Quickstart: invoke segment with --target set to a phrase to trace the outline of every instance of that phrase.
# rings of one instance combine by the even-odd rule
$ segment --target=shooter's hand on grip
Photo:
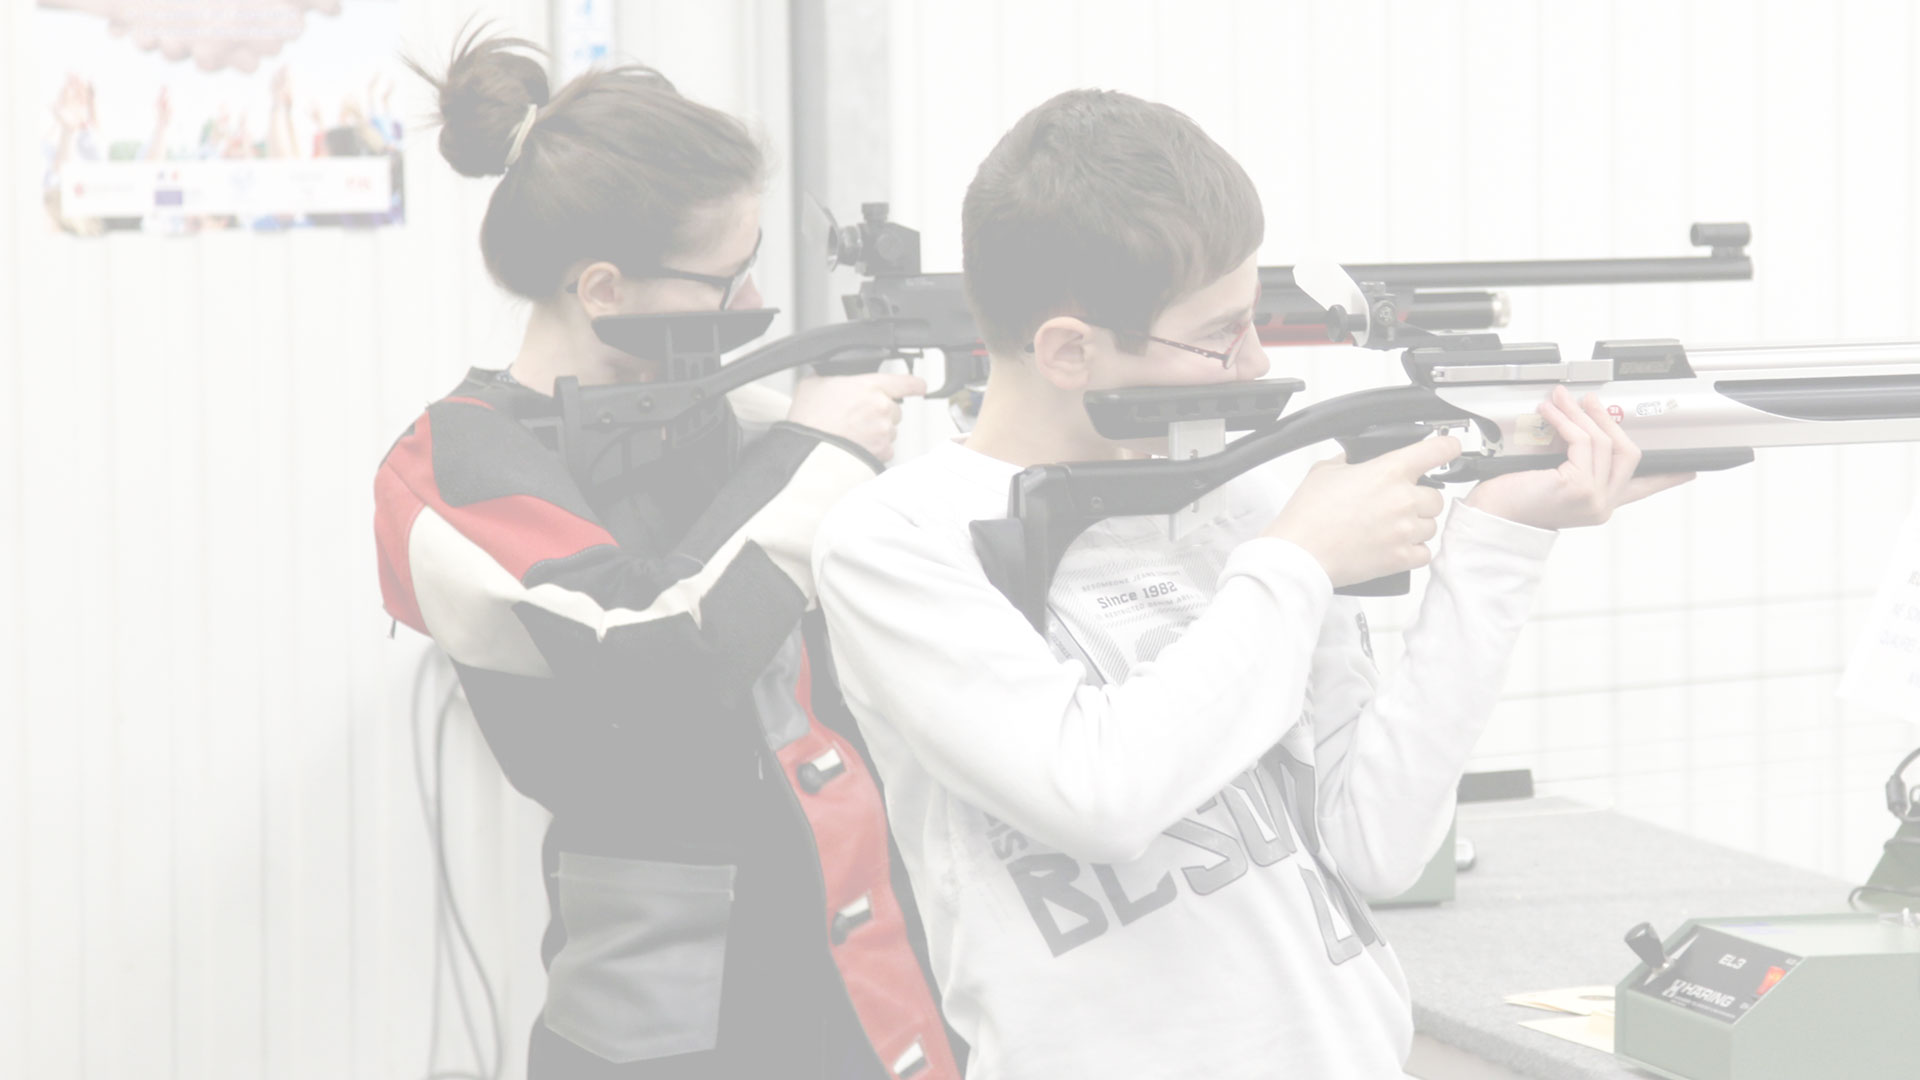
[[[1514,473],[1482,481],[1467,498],[1468,505],[1542,530],[1603,524],[1617,508],[1692,479],[1693,473],[1635,476],[1643,454],[1592,393],[1577,402],[1564,386],[1556,386],[1550,399],[1542,403],[1538,410],[1567,444],[1566,461],[1556,468]]]
[[[813,377],[798,381],[787,420],[855,442],[883,462],[890,460],[903,413],[900,401],[905,397],[926,395],[927,383],[914,375],[880,373],[866,375]]]
[[[1319,462],[1263,535],[1289,540],[1304,549],[1319,562],[1336,588],[1366,582],[1427,565],[1432,557],[1426,545],[1436,534],[1445,499],[1438,490],[1417,483],[1423,476],[1459,456],[1462,444],[1451,436],[1431,438],[1357,464],[1347,464],[1342,454]]]

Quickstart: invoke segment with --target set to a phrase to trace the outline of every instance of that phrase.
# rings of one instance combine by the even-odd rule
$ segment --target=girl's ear
[[[577,280],[576,291],[583,308],[590,319],[619,313],[621,309],[621,284],[623,279],[618,267],[611,263],[602,261],[590,264],[582,271]]]

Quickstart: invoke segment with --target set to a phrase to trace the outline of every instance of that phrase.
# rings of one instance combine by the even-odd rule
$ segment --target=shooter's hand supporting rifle
[[[1431,557],[1427,544],[1436,534],[1444,500],[1439,491],[1416,483],[1421,477],[1460,456],[1461,444],[1452,436],[1441,435],[1351,466],[1341,454],[1318,463],[1264,534],[1291,541],[1314,555],[1336,588],[1368,581],[1427,565]],[[1466,501],[1472,507],[1537,529],[1557,529],[1605,523],[1616,508],[1690,480],[1693,473],[1634,477],[1642,453],[1592,394],[1580,403],[1562,386],[1537,410],[1568,444],[1567,461],[1554,469],[1513,473],[1480,482]]]
[[[1468,505],[1519,523],[1549,530],[1606,523],[1616,508],[1693,479],[1694,473],[1635,476],[1642,452],[1605,409],[1598,397],[1590,393],[1577,403],[1563,384],[1537,410],[1568,445],[1566,461],[1556,468],[1513,473],[1481,481],[1467,498]]]

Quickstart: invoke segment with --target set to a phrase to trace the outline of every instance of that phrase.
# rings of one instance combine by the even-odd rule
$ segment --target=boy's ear
[[[1070,391],[1084,390],[1090,378],[1092,364],[1100,345],[1094,326],[1080,319],[1070,316],[1057,316],[1044,321],[1035,332],[1033,348],[1033,366],[1039,375],[1058,389]]]

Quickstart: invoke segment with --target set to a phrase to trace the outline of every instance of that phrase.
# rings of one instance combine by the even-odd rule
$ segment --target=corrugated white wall
[[[38,100],[33,5],[0,4],[8,168],[0,176],[0,508],[0,1036],[0,1075],[30,1077],[418,1077],[426,1066],[432,938],[431,878],[409,747],[407,694],[424,643],[404,630],[392,641],[380,608],[370,533],[372,471],[391,439],[470,364],[501,365],[517,347],[524,314],[486,281],[476,242],[490,183],[456,178],[416,122],[407,154],[408,224],[385,230],[84,239],[48,235],[38,201],[45,102]],[[451,856],[464,906],[503,997],[509,1077],[523,1070],[526,1030],[543,994],[536,948],[546,912],[537,866],[540,813],[505,785],[465,717],[456,717],[449,743]],[[618,12],[621,49],[664,68],[687,93],[756,120],[781,158],[786,129],[784,4],[775,1],[631,2]],[[537,41],[550,36],[546,0],[421,0],[404,5],[405,46],[437,65],[470,12]],[[772,296],[787,292],[789,198],[782,175],[770,189],[763,279]],[[466,1065],[460,1036],[445,1018],[442,1065]],[[408,79],[404,115],[415,122],[430,110],[425,93]]]
[[[1833,5],[1739,0],[1635,0],[1574,4],[1540,0],[981,0],[963,5],[917,0],[892,7],[894,217],[922,229],[928,269],[958,268],[960,198],[980,159],[1018,115],[1057,91],[1084,85],[1123,89],[1183,108],[1241,160],[1261,188],[1269,224],[1262,262],[1432,260],[1682,254],[1690,222],[1746,220],[1756,227],[1754,283],[1516,290],[1510,340],[1556,339],[1577,353],[1598,337],[1676,336],[1690,342],[1920,336],[1915,150],[1920,144],[1913,77],[1920,24],[1904,0],[1847,0]],[[1759,466],[1702,480],[1686,492],[1623,512],[1611,528],[1567,534],[1476,766],[1532,766],[1545,789],[1611,802],[1631,813],[1812,868],[1863,878],[1891,830],[1878,785],[1915,734],[1906,725],[1839,706],[1831,693],[1896,529],[1914,499],[1913,450],[1898,446],[1766,452]],[[1316,396],[1400,380],[1393,354],[1275,351],[1276,371],[1305,376]],[[1393,604],[1380,622],[1403,624],[1409,605]]]
[[[486,283],[474,241],[489,185],[455,178],[421,137],[408,150],[409,224],[389,231],[75,240],[42,229],[32,7],[0,5],[8,154],[0,211],[0,614],[0,1075],[415,1077],[426,1059],[432,897],[405,720],[419,639],[385,638],[368,539],[370,470],[394,434],[469,363],[502,363],[517,343],[522,315]],[[1908,4],[1460,2],[900,2],[889,7],[891,175],[896,218],[923,229],[929,268],[958,265],[958,198],[980,157],[1019,113],[1057,89],[1088,84],[1125,88],[1185,107],[1242,159],[1262,186],[1270,221],[1266,261],[1484,258],[1672,252],[1693,219],[1752,220],[1760,275],[1754,284],[1518,292],[1513,338],[1681,335],[1690,341],[1916,334],[1914,62],[1920,26]],[[1874,788],[1910,732],[1835,705],[1831,686],[1915,477],[1907,448],[1775,451],[1759,466],[1626,513],[1612,530],[1567,536],[1481,763],[1533,765],[1548,788],[1613,800],[1626,810],[1806,865],[1860,876],[1888,830]],[[545,913],[535,869],[540,816],[507,788],[464,721],[453,728],[448,812],[461,897],[504,996],[510,1076],[541,993],[534,939]],[[688,93],[755,118],[783,156],[785,40],[777,1],[630,2],[620,8],[623,51],[660,64]],[[1322,394],[1393,379],[1390,357],[1283,353]],[[426,0],[406,5],[407,44],[434,59],[475,4]],[[786,297],[788,202],[777,180],[768,202],[767,293]],[[477,7],[527,37],[548,36],[544,0],[492,0]]]

